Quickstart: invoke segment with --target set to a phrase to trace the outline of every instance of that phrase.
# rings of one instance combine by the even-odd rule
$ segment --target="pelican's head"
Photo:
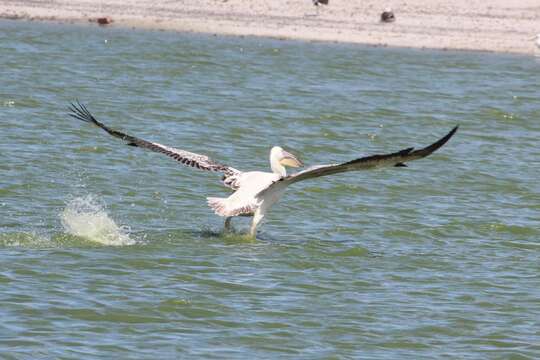
[[[270,159],[271,167],[274,173],[278,173],[282,176],[286,176],[285,166],[294,167],[299,167],[304,165],[297,157],[278,146],[274,146],[271,150],[270,155]]]

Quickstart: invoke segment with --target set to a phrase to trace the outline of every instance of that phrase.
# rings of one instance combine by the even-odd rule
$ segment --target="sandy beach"
[[[475,50],[527,54],[534,54],[538,52],[532,39],[534,35],[540,32],[540,2],[536,0],[522,0],[518,1],[498,0],[479,1],[475,0],[456,0],[451,2],[440,0],[414,0],[381,2],[374,0],[331,0],[328,6],[320,5],[317,11],[311,0],[288,0],[274,1],[252,0],[200,0],[196,1],[138,0],[0,0],[0,18],[86,23],[100,17],[110,17],[114,22],[109,26],[142,28],[233,35],[258,36],[289,39],[344,42],[383,46],[392,46],[438,49]],[[397,21],[391,23],[380,23],[380,14],[387,6],[393,10]]]

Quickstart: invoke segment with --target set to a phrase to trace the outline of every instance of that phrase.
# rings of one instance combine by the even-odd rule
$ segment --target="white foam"
[[[60,215],[63,227],[66,233],[106,245],[117,246],[132,245],[137,242],[129,237],[129,228],[123,226],[119,227],[108,215],[103,206],[91,194],[83,197],[78,197],[71,200]]]

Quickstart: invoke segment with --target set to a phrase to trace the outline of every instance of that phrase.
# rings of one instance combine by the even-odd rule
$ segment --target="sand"
[[[319,6],[318,12],[311,0],[146,0],[0,0],[0,18],[36,20],[50,20],[63,22],[86,23],[99,17],[110,17],[115,22],[106,26],[144,28],[232,35],[260,36],[277,38],[343,42],[374,45],[437,49],[473,50],[528,54],[539,54],[532,38],[540,31],[540,0],[406,0],[402,1],[350,0],[331,0],[328,6]],[[391,7],[397,20],[392,23],[380,23],[380,13],[387,7]]]

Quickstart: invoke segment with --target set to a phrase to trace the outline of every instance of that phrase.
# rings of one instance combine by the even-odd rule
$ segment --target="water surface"
[[[6,359],[200,358],[389,359],[535,359],[540,357],[540,160],[540,62],[535,58],[478,53],[421,51],[245,38],[217,37],[1,21],[0,26],[0,288],[0,354]],[[113,127],[153,141],[204,154],[242,170],[268,169],[268,151],[275,144],[297,153],[306,164],[339,162],[365,155],[427,145],[460,123],[458,135],[436,154],[403,168],[351,173],[298,184],[273,208],[255,241],[244,235],[250,223],[245,219],[235,220],[237,234],[222,234],[222,221],[205,205],[205,196],[226,196],[217,176],[185,168],[165,157],[126,146],[93,127],[67,117],[67,103],[80,98],[99,119]]]

